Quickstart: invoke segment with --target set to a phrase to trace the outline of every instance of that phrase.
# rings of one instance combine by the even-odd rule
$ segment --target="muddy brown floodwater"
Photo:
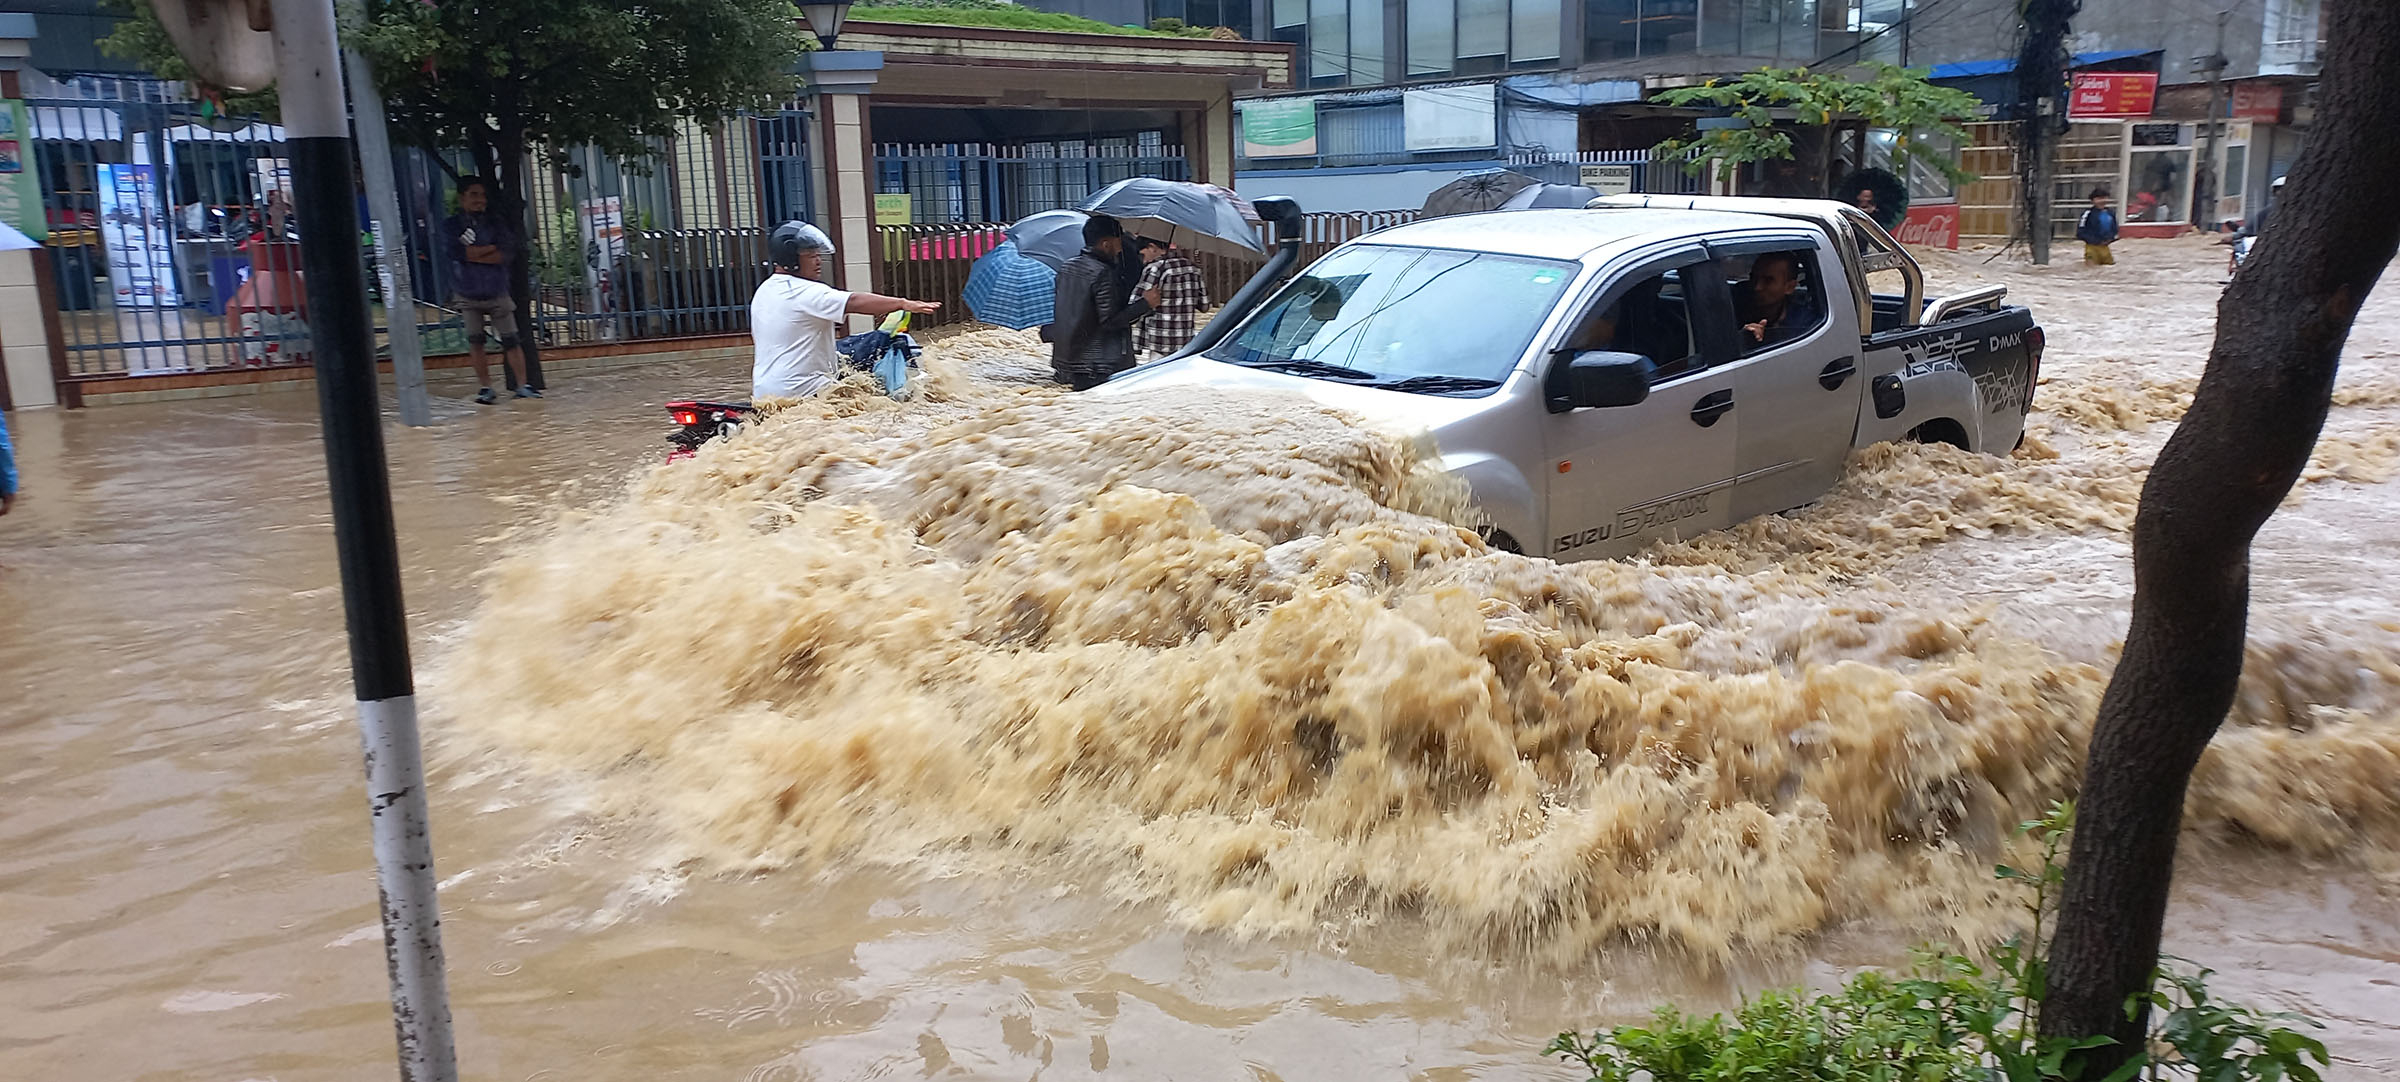
[[[942,343],[926,400],[896,406],[850,387],[661,470],[657,401],[741,386],[739,366],[667,367],[567,379],[548,401],[480,410],[450,401],[432,430],[390,429],[397,512],[436,768],[435,821],[462,1065],[467,1078],[1561,1078],[1537,1050],[1560,1027],[1638,1017],[1662,1000],[1721,1007],[1749,989],[1896,961],[1918,940],[1984,941],[2015,920],[1989,865],[2023,855],[2006,828],[2067,791],[2130,596],[2126,536],[2145,465],[2182,410],[2207,345],[2223,257],[2206,243],[2133,242],[2114,269],[2032,268],[1933,253],[1937,285],[2001,279],[2049,328],[2050,353],[2027,446],[2006,459],[1915,447],[1868,451],[1824,502],[1621,561],[1567,566],[1484,551],[1454,488],[1417,467],[1412,446],[1288,400],[1063,398],[1040,386],[1030,336],[983,332]],[[307,1081],[385,1076],[393,1055],[312,397],[279,396],[14,416],[28,496],[0,526],[0,1077]],[[2400,1074],[2400,606],[2387,571],[2400,556],[2400,293],[2386,285],[2361,317],[2317,464],[2261,538],[2243,698],[2195,778],[2169,947],[2217,969],[2226,992],[2323,1019],[2340,1076]]]

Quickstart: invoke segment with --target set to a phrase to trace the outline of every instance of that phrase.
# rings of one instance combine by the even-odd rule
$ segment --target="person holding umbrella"
[[[1123,228],[1115,217],[1094,213],[1082,225],[1083,250],[1058,272],[1051,331],[1053,372],[1058,381],[1076,390],[1086,390],[1135,365],[1132,325],[1152,310],[1145,300],[1129,298],[1131,291],[1119,272],[1120,261],[1127,253]]]
[[[1142,298],[1154,311],[1135,326],[1135,345],[1139,353],[1164,356],[1182,349],[1197,334],[1198,312],[1207,302],[1205,280],[1199,268],[1180,250],[1156,238],[1142,238],[1139,243],[1140,257],[1145,264],[1138,288]]]

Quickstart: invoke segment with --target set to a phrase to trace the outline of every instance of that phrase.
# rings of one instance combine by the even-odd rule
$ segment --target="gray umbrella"
[[[1263,258],[1267,252],[1258,235],[1258,217],[1247,201],[1219,186],[1138,177],[1110,184],[1077,206],[1080,211],[1118,218],[1127,234],[1161,239],[1178,248],[1246,258]]]
[[[1498,209],[1505,210],[1548,209],[1581,209],[1600,194],[1596,189],[1587,186],[1549,183],[1541,183],[1521,189],[1506,199]]]
[[[1463,175],[1430,193],[1421,210],[1421,218],[1493,211],[1518,192],[1541,183],[1531,177],[1505,169],[1493,169]]]
[[[1028,216],[1010,227],[1006,232],[1021,253],[1056,270],[1061,269],[1083,249],[1081,230],[1089,215],[1077,210],[1052,210]]]

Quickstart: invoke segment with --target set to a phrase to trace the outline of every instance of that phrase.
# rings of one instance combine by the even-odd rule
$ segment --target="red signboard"
[[[2148,117],[2152,112],[2159,76],[2155,73],[2133,72],[2080,72],[2073,75],[2068,110],[2070,118],[2129,118]]]
[[[2237,119],[2249,119],[2275,123],[2280,117],[2283,99],[2282,87],[2276,84],[2250,83],[2235,83],[2231,92],[2232,116]]]
[[[1959,241],[1958,206],[1954,203],[1911,204],[1895,238],[1905,244],[1930,246],[1956,250]]]

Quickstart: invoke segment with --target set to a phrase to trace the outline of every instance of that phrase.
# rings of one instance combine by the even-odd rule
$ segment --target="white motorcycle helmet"
[[[778,226],[770,236],[768,252],[770,262],[777,268],[798,269],[802,255],[813,251],[827,257],[835,254],[835,247],[827,234],[809,223],[793,220]]]

